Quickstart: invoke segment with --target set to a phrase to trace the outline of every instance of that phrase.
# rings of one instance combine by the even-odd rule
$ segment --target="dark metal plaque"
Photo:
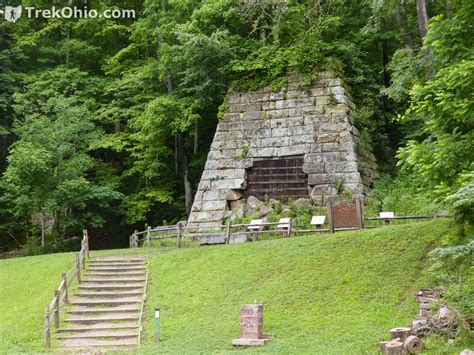
[[[348,228],[359,227],[359,223],[355,204],[346,202],[347,201],[343,201],[332,207],[333,211],[334,228]]]

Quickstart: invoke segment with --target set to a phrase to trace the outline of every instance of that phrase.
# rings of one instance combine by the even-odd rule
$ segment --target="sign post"
[[[160,308],[155,308],[154,319],[154,338],[156,342],[159,342],[160,340]]]

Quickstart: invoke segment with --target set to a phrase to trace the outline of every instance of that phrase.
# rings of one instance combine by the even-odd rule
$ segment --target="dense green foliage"
[[[416,213],[444,204],[454,207],[464,219],[473,209],[472,176],[473,165],[472,35],[473,3],[467,0],[436,1],[428,3],[429,29],[424,39],[420,39],[415,1],[372,0],[292,1],[254,0],[151,0],[143,2],[106,0],[88,5],[98,10],[116,7],[136,10],[136,19],[62,19],[22,18],[16,23],[0,22],[0,29],[0,250],[10,249],[43,235],[47,242],[80,233],[82,227],[95,227],[99,233],[121,239],[116,226],[127,225],[124,233],[145,223],[175,222],[186,216],[201,173],[225,95],[230,88],[252,89],[268,84],[284,88],[286,73],[296,68],[301,74],[302,85],[309,82],[321,69],[332,69],[346,81],[357,107],[356,123],[362,133],[362,149],[372,150],[379,159],[381,170],[390,176],[397,174],[397,161],[409,177],[396,181],[410,181],[410,188],[397,184],[412,195],[405,201],[428,201]],[[51,6],[52,1],[31,0],[27,3],[42,9]],[[384,208],[381,195],[372,206]],[[72,1],[78,7],[85,6],[83,1]],[[395,190],[389,183],[380,183],[388,189]]]
[[[274,333],[275,337],[264,347],[238,350],[243,352],[333,354],[378,353],[378,342],[389,337],[389,328],[407,325],[415,316],[418,305],[413,295],[419,287],[432,285],[431,274],[421,272],[428,267],[425,259],[427,250],[444,244],[447,237],[456,237],[450,221],[439,220],[363,231],[295,237],[287,240],[277,239],[252,243],[200,248],[190,242],[184,248],[168,247],[139,248],[91,252],[91,256],[133,254],[146,255],[150,280],[146,305],[143,344],[138,353],[197,353],[228,352],[233,350],[230,341],[239,335],[239,304],[261,302],[265,305],[264,331]],[[74,255],[69,253],[0,260],[0,296],[11,304],[0,313],[0,352],[39,352],[42,348],[42,317],[44,306],[50,302],[52,295],[51,291],[59,282],[61,273],[72,265]],[[466,339],[458,337],[453,344],[434,339],[426,340],[428,354],[455,354],[467,347]],[[161,342],[153,342],[153,312],[155,307],[161,307]]]

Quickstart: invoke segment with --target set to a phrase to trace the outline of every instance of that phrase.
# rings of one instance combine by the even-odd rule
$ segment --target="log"
[[[408,336],[404,342],[403,346],[404,350],[408,352],[409,353],[417,353],[421,352],[424,348],[424,344],[418,337],[411,335],[409,336]]]
[[[387,344],[391,342],[392,341],[381,341],[380,343],[379,341],[379,346],[381,351],[384,353],[385,353],[386,347]]]
[[[411,328],[401,327],[397,328],[394,328],[390,330],[391,338],[393,340],[399,338],[400,338],[400,341],[403,342],[411,335],[412,335],[412,331]]]
[[[385,352],[383,352],[387,355],[401,355],[403,351],[403,343],[399,341],[389,341],[385,346]]]

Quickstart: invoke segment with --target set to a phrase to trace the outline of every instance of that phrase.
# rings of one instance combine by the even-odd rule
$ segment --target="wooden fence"
[[[302,229],[298,229],[294,228],[294,219],[290,218],[289,223],[278,222],[262,223],[258,225],[260,229],[256,230],[248,230],[250,228],[258,226],[253,224],[234,224],[230,221],[225,225],[221,225],[217,226],[213,225],[200,225],[199,229],[206,232],[200,232],[193,228],[186,227],[186,221],[179,222],[175,225],[165,226],[149,227],[145,230],[140,232],[137,230],[129,237],[129,244],[130,248],[137,248],[141,245],[152,246],[152,240],[161,240],[165,239],[176,238],[176,246],[180,248],[183,238],[188,238],[194,240],[199,238],[214,237],[224,238],[223,241],[227,244],[233,241],[237,238],[250,237],[254,240],[258,240],[259,234],[278,234],[285,238],[287,238],[293,235],[311,233],[333,233],[339,231],[355,230],[365,228],[379,228],[389,224],[391,221],[400,220],[432,219],[441,218],[449,218],[450,216],[413,216],[375,217],[364,218],[360,211],[359,216],[361,223],[356,227],[334,227],[332,219],[330,215],[328,228]],[[377,226],[368,226],[364,225],[363,221],[383,221],[384,224]],[[289,225],[283,229],[281,225]]]
[[[76,279],[79,285],[81,282],[81,269],[85,269],[86,259],[89,259],[89,242],[87,230],[83,230],[83,238],[81,242],[81,249],[79,253],[77,253],[76,260],[72,268],[68,272],[62,273],[60,285],[54,292],[54,296],[49,305],[45,308],[44,319],[44,329],[45,347],[50,349],[51,341],[51,329],[53,324],[56,329],[59,329],[60,315],[62,312],[63,305],[69,305],[69,289]]]
[[[181,247],[183,238],[188,238],[194,240],[205,237],[224,236],[225,243],[228,244],[236,235],[241,236],[249,236],[254,240],[258,240],[258,235],[265,234],[278,234],[285,238],[289,237],[293,232],[293,219],[290,218],[289,223],[275,222],[262,223],[257,225],[253,224],[233,224],[230,220],[226,225],[218,226],[213,225],[205,226],[199,226],[200,230],[204,230],[207,232],[200,232],[193,228],[186,227],[185,222],[181,221],[175,225],[167,226],[149,227],[144,231],[139,232],[136,229],[129,239],[129,244],[130,248],[137,248],[140,244],[148,246],[152,246],[152,240],[161,240],[165,239],[176,238],[176,246]],[[284,229],[278,226],[287,225]],[[254,229],[249,231],[249,227]]]

